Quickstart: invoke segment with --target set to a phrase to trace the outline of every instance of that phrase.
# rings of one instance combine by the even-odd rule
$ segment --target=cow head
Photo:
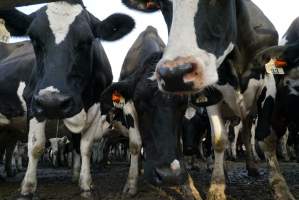
[[[236,5],[235,0],[227,0],[223,1],[217,0],[156,0],[163,14],[169,29],[169,40],[162,58],[157,65],[156,70],[156,74],[160,90],[168,92],[179,92],[181,93],[198,91],[209,85],[216,83],[218,79],[217,69],[226,57],[233,49],[237,34]],[[145,1],[131,0],[122,2],[132,8],[136,8],[136,2],[142,3]],[[149,0],[145,2],[153,2]]]
[[[97,102],[101,92],[104,88],[112,82],[112,74],[109,62],[101,45],[97,40],[97,38],[111,41],[119,39],[131,31],[134,26],[134,21],[126,15],[120,14],[114,14],[103,21],[101,21],[88,12],[81,3],[72,3],[72,1],[62,1],[60,2],[51,3],[30,15],[26,15],[16,10],[1,11],[0,16],[6,20],[8,28],[13,35],[23,35],[28,34],[32,42],[36,57],[36,66],[33,71],[30,84],[25,90],[27,102],[31,108],[31,114],[40,120],[56,118],[64,119],[73,117],[79,114],[84,117],[85,110],[89,108],[93,103]]]
[[[145,156],[145,165],[144,163],[145,176],[148,181],[156,185],[168,184],[182,184],[186,179],[186,173],[183,165],[180,161],[178,153],[178,133],[182,112],[180,108],[181,99],[178,97],[165,94],[158,90],[157,82],[151,78],[154,72],[156,64],[161,57],[161,53],[156,53],[146,59],[143,65],[138,68],[135,72],[125,79],[112,85],[104,91],[102,104],[107,112],[109,105],[112,107],[112,94],[120,96],[121,94],[122,98],[113,98],[118,105],[120,101],[125,105],[127,101],[133,101],[138,115],[139,127],[141,133]]]

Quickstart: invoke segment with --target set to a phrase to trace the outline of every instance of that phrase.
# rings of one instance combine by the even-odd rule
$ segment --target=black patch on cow
[[[217,84],[221,85],[225,85],[227,84],[231,85],[234,89],[237,89],[239,84],[238,78],[236,73],[234,73],[234,70],[232,64],[231,64],[229,59],[226,59],[220,66],[217,70],[219,78]]]
[[[72,132],[72,139],[73,147],[76,152],[76,153],[80,155],[80,148],[81,134],[73,134]]]
[[[236,9],[234,0],[218,1],[213,1],[213,3],[209,0],[201,0],[198,4],[198,9],[194,19],[197,42],[198,47],[205,50],[210,53],[214,54],[218,58],[224,54],[224,52],[231,42],[235,43],[237,33]]]
[[[271,134],[271,123],[272,115],[274,107],[274,98],[271,96],[266,97],[267,88],[263,88],[263,89],[257,103],[258,107],[258,118],[256,130],[256,138],[258,141],[262,141],[268,136]],[[264,105],[262,107],[262,103],[264,100]]]
[[[131,114],[126,114],[128,115],[125,115],[126,128],[128,129],[133,128],[135,128],[134,121],[134,120]]]

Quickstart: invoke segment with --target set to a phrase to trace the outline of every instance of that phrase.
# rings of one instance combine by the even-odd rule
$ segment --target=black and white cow
[[[273,25],[256,5],[251,0],[229,0],[223,1],[213,0],[147,0],[122,0],[129,7],[145,11],[148,7],[161,10],[169,30],[169,39],[163,55],[156,67],[156,77],[161,91],[182,94],[199,92],[213,86],[223,94],[223,102],[228,103],[234,114],[241,118],[243,125],[242,133],[247,152],[247,169],[249,173],[257,176],[258,172],[252,157],[250,143],[250,130],[251,122],[249,116],[256,110],[260,111],[259,122],[257,126],[256,136],[268,160],[270,165],[275,164],[270,169],[270,183],[276,195],[281,199],[285,198],[294,199],[279,169],[273,143],[275,143],[275,134],[271,133],[270,120],[271,113],[276,93],[275,83],[273,75],[265,73],[265,67],[259,64],[255,65],[253,61],[258,52],[270,46],[277,44],[278,35]],[[227,135],[224,127],[220,109],[222,101],[207,108],[212,130],[212,139],[214,148],[215,162],[211,185],[208,194],[208,199],[225,199],[225,181],[223,165],[224,156],[227,140]],[[264,123],[264,129],[258,126]]]
[[[48,4],[30,15],[26,15],[16,10],[0,10],[0,17],[6,21],[6,25],[11,34],[15,36],[29,35],[34,50],[20,60],[31,58],[31,66],[34,66],[29,81],[23,83],[25,90],[23,94],[25,100],[15,104],[13,108],[20,107],[21,114],[28,108],[29,133],[28,140],[28,150],[29,162],[21,189],[21,194],[26,196],[35,193],[37,184],[36,171],[39,157],[43,154],[46,139],[45,134],[45,126],[48,119],[60,119],[71,132],[81,134],[80,148],[82,161],[79,183],[81,190],[88,194],[93,188],[90,170],[90,149],[93,141],[97,134],[101,134],[100,117],[100,104],[99,100],[101,92],[112,82],[112,74],[109,62],[101,43],[97,38],[112,41],[120,38],[132,30],[135,22],[129,17],[122,14],[113,14],[102,22],[87,11],[81,1],[67,0]],[[14,57],[15,62],[18,62],[18,58]],[[7,83],[11,88],[11,83]]]
[[[262,52],[260,57],[262,61],[267,60],[270,58],[276,59],[276,62],[282,62],[282,66],[279,67],[283,69],[282,75],[277,75],[277,95],[276,99],[274,112],[272,118],[272,124],[273,128],[277,133],[277,135],[280,139],[286,132],[288,128],[290,136],[296,149],[297,155],[297,160],[299,161],[299,117],[298,103],[299,101],[299,37],[299,16],[292,23],[285,34],[280,42],[279,46],[269,48]]]
[[[161,57],[164,48],[164,44],[157,33],[156,29],[152,27],[148,27],[137,39],[129,51],[126,58],[122,69],[120,81],[107,88],[103,94],[103,114],[107,113],[107,118],[113,127],[117,127],[121,129],[137,129],[141,136],[139,146],[134,145],[130,142],[129,146],[137,151],[131,156],[135,157],[135,165],[138,173],[138,157],[140,153],[142,138],[143,151],[145,159],[144,164],[144,174],[146,179],[151,183],[155,185],[181,185],[186,183],[187,179],[187,174],[181,161],[178,151],[178,140],[181,121],[185,108],[181,107],[182,103],[182,98],[160,92],[156,81],[152,79],[156,64]],[[138,184],[133,178],[132,183]],[[194,193],[199,197],[196,190]],[[131,159],[131,165],[134,164]],[[128,180],[130,182],[130,173]]]

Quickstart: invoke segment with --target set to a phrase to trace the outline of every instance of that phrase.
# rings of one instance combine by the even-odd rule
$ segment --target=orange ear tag
[[[118,108],[122,108],[123,107],[125,103],[125,99],[118,91],[114,91],[112,94],[112,101],[114,106]]]
[[[150,1],[146,3],[146,8],[149,9],[160,8],[159,4],[158,6],[157,3]]]
[[[284,61],[279,60],[272,58],[266,65],[265,63],[266,72],[270,74],[280,75],[284,75],[285,74],[284,70],[282,66],[286,66],[286,62]]]

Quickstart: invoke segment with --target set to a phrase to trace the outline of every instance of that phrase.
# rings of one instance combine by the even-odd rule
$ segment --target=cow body
[[[92,143],[97,134],[102,135],[99,98],[101,91],[112,82],[112,74],[110,64],[103,48],[98,38],[112,41],[120,38],[132,30],[134,26],[134,21],[129,17],[125,15],[117,14],[111,16],[104,21],[100,21],[85,9],[82,1],[75,1],[67,0],[48,4],[30,15],[26,15],[16,10],[6,10],[0,11],[0,15],[6,22],[7,28],[13,36],[18,36],[28,34],[31,40],[35,56],[32,72],[23,94],[27,108],[29,125],[28,146],[28,151],[29,161],[27,169],[22,185],[21,194],[25,196],[32,195],[36,190],[37,183],[36,178],[36,171],[38,160],[44,150],[46,140],[45,133],[45,129],[47,121],[52,119],[61,120],[68,129],[73,133],[81,134],[80,150],[82,161],[81,169],[79,179],[79,184],[84,195],[90,195],[92,188],[92,181],[90,171],[90,152]],[[79,175],[80,165],[80,161],[75,169]]]
[[[223,115],[221,109],[223,102],[229,106],[233,114],[241,119],[243,126],[241,133],[247,150],[247,167],[249,174],[257,175],[257,170],[251,154],[250,137],[251,121],[250,116],[258,112],[259,120],[256,131],[256,137],[265,153],[269,165],[271,165],[270,182],[276,196],[294,199],[279,169],[275,152],[273,148],[276,136],[271,131],[270,119],[272,114],[276,92],[274,76],[265,72],[264,66],[256,62],[254,57],[262,50],[277,43],[278,34],[272,24],[258,7],[248,0],[209,1],[209,0],[184,1],[176,0],[122,1],[131,8],[138,7],[139,11],[148,9],[139,5],[151,3],[157,9],[161,9],[169,29],[169,39],[162,57],[157,65],[156,75],[160,90],[167,92],[183,94],[200,92],[213,86],[223,94],[223,100],[212,106],[208,106],[207,110],[211,126],[212,138],[215,156],[215,162],[210,189],[208,195],[208,199],[225,199],[225,187],[223,162],[227,139],[227,134],[224,128]]]

